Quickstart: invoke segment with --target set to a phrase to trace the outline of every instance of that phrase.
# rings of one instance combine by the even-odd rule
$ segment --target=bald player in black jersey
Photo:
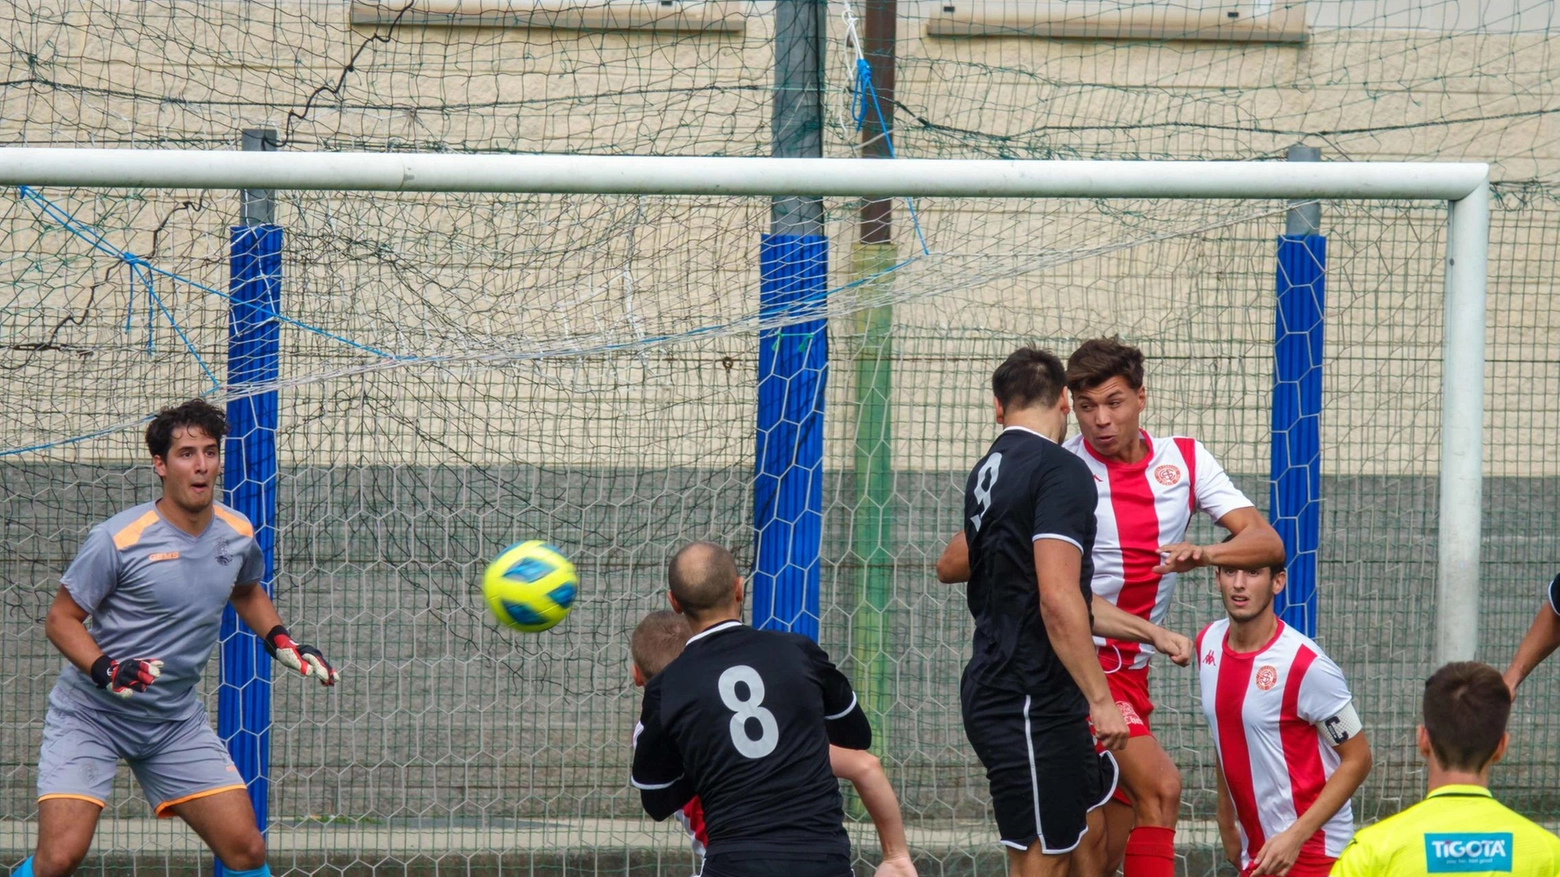
[[[871,743],[871,727],[847,679],[812,640],[797,634],[752,629],[741,622],[743,583],[730,552],[709,542],[695,542],[681,549],[670,561],[668,575],[672,608],[686,616],[693,634],[682,653],[646,684],[631,779],[652,819],[665,820],[697,794],[703,804],[708,843],[703,877],[850,877],[852,872],[841,795],[830,765],[829,745],[865,750]]]

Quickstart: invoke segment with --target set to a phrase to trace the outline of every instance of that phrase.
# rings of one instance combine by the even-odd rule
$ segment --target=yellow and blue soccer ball
[[[577,595],[578,580],[573,566],[556,547],[540,540],[532,540],[511,545],[498,554],[485,570],[482,586],[485,599],[498,621],[508,627],[525,632],[540,632],[552,628],[567,616]]]

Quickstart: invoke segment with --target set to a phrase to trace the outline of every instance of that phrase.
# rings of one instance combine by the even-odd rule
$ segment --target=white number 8
[[[760,705],[765,695],[764,682],[754,668],[746,665],[735,665],[724,671],[718,681],[718,688],[723,704],[735,713],[730,722],[730,733],[733,743],[740,754],[751,759],[761,758],[773,753],[778,743],[778,724],[773,713]],[[756,741],[747,735],[747,721],[755,718],[760,724],[761,734]],[[740,682],[747,686],[750,699],[744,700],[738,697],[736,685]]]

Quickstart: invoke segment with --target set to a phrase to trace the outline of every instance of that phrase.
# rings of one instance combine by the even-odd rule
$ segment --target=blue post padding
[[[279,377],[279,324],[283,230],[273,225],[232,227],[230,293],[232,297],[227,378],[235,392],[242,392],[245,385],[273,382]],[[242,626],[230,605],[224,612],[221,630],[221,682],[218,693],[218,730],[249,789],[259,827],[264,833],[268,822],[269,728],[271,720],[271,661],[256,633]],[[225,451],[225,502],[250,519],[265,562],[262,586],[271,594],[275,563],[277,391],[272,390],[230,401],[227,408],[229,431]]]
[[[761,242],[760,316],[767,327],[760,330],[759,344],[756,465],[754,494],[755,564],[751,579],[753,626],[818,636],[822,502],[823,419],[827,366],[826,304],[828,247],[826,238],[815,235],[766,235]]]
[[[33,857],[29,856],[19,865],[12,872],[11,877],[34,877],[34,873],[32,867]]]
[[[1273,397],[1270,515],[1273,525],[1283,539],[1287,557],[1288,588],[1277,599],[1277,611],[1286,624],[1314,637],[1317,618],[1316,580],[1319,537],[1321,457],[1320,437],[1325,309],[1326,237],[1317,235],[1279,237],[1275,347],[1275,377]]]

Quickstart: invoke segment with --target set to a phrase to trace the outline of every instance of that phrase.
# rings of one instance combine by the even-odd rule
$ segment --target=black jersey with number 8
[[[733,853],[800,854],[849,852],[839,785],[830,768],[829,743],[862,750],[870,744],[870,728],[847,679],[816,644],[802,635],[754,629],[729,620],[692,637],[682,654],[646,684],[631,783],[642,791],[647,812],[661,820],[697,793],[703,806],[710,856]]]

